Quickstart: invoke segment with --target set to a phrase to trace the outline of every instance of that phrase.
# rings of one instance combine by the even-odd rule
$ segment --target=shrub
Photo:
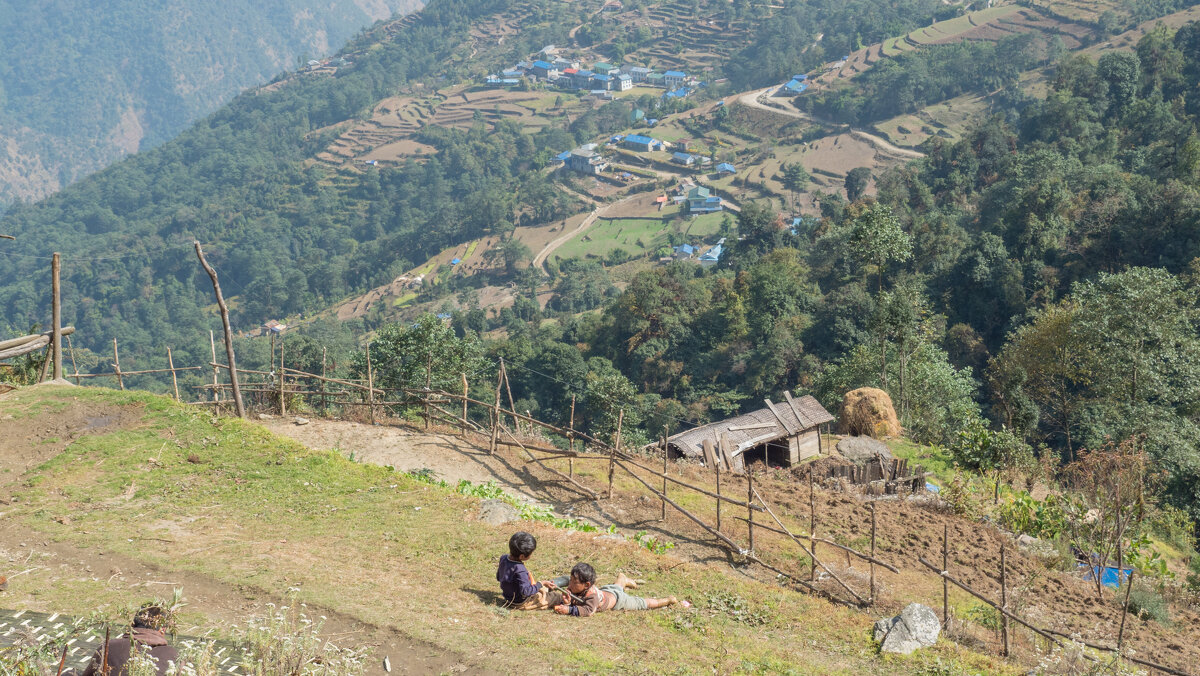
[[[1144,620],[1152,620],[1164,625],[1169,623],[1169,606],[1164,597],[1151,587],[1135,579],[1133,588],[1129,593],[1129,612]],[[1119,604],[1124,602],[1128,581],[1119,588],[1115,598]]]
[[[1045,500],[1039,501],[1024,491],[1019,491],[1010,497],[1000,506],[1000,519],[1003,524],[1014,532],[1040,538],[1055,538],[1066,529],[1066,515],[1062,506],[1063,499],[1053,494],[1047,496]]]
[[[952,513],[957,515],[972,518],[978,515],[980,506],[975,494],[977,490],[968,480],[961,471],[956,471],[950,482],[938,493]]]

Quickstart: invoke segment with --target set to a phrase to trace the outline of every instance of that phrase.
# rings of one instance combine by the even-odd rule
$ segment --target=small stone
[[[294,420],[294,424],[299,426],[311,424],[310,423],[309,419],[302,417],[296,417]]]
[[[487,499],[480,502],[480,520],[493,525],[500,525],[520,519],[517,509],[503,500],[495,499]]]
[[[258,413],[258,419],[263,420],[271,420],[277,417],[271,414],[263,413]]]

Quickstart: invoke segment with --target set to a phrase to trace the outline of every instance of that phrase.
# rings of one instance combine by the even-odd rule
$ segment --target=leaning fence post
[[[868,601],[868,606],[872,605],[875,599],[875,577],[874,560],[876,553],[876,516],[875,503],[873,500],[870,504],[871,526],[871,548],[870,552],[872,559],[870,563],[870,593]]]
[[[1001,608],[1007,612],[1006,558],[1006,543],[1002,540],[1000,552],[1000,572],[1001,594]],[[1003,647],[1003,657],[1009,657],[1009,643],[1008,618],[1005,613],[1001,613],[1001,627]]]
[[[716,449],[714,463],[716,486],[716,528],[719,533],[721,529],[721,479],[720,469],[721,461],[720,456],[723,447],[718,440],[717,451]]]
[[[167,348],[168,356],[168,362],[172,377],[175,400],[180,402],[180,397],[177,379],[177,376],[173,362],[172,351],[170,347]]]
[[[53,351],[53,380],[62,380],[62,346],[60,280],[60,256],[59,252],[54,252],[52,259],[52,336],[51,343]]]
[[[75,359],[72,341],[70,335],[67,335],[68,352],[70,357],[74,373],[74,376],[77,386],[80,385],[80,376]]]
[[[660,521],[665,521],[667,503],[666,499],[668,487],[667,483],[668,461],[669,454],[667,440],[667,428],[664,424],[664,429],[662,441],[663,457],[663,473],[662,492],[663,498],[661,504],[661,510]]]
[[[117,340],[114,336],[113,340],[114,362],[114,373],[121,390],[125,389],[119,363],[119,356]]]
[[[948,611],[948,587],[949,583],[947,577],[943,574],[943,626],[947,632],[950,627],[950,623]],[[943,552],[942,563],[942,573],[948,573],[948,524],[944,524],[943,541],[942,554]]]
[[[1122,647],[1124,629],[1129,606],[1130,593],[1132,588],[1134,571],[1130,570],[1129,575],[1126,580],[1127,587],[1126,592],[1117,640],[1117,650],[1119,653]],[[1118,582],[1120,575],[1120,566],[1118,566]]]
[[[750,554],[754,552],[754,515],[753,502],[754,496],[753,481],[753,477],[749,460],[743,456],[744,467],[747,480],[748,490],[747,497],[748,519],[748,546]]]
[[[608,499],[612,500],[613,494],[613,488],[615,465],[615,455],[620,445],[624,411],[622,407],[619,412],[615,439],[613,446],[610,447],[608,475]]]
[[[325,379],[327,376],[327,348],[323,346],[322,355],[322,371],[320,383],[321,405],[323,414],[327,414],[326,383]]]
[[[233,345],[233,335],[229,320],[229,313],[219,283],[217,273],[205,259],[200,243],[197,239],[194,243],[195,251],[202,266],[210,278],[213,285],[218,306],[221,315],[228,368],[232,393],[236,412],[238,417],[245,418],[246,414],[240,388],[235,355]]]

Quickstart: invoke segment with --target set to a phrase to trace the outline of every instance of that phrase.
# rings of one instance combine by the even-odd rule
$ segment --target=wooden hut
[[[667,439],[668,454],[672,457],[681,457],[699,460],[707,465],[717,461],[726,470],[741,471],[747,461],[762,461],[772,466],[788,467],[822,452],[820,433],[821,425],[833,421],[834,417],[812,396],[794,398],[785,391],[785,402],[775,403],[768,399],[764,400],[766,407],[746,414],[681,432]]]

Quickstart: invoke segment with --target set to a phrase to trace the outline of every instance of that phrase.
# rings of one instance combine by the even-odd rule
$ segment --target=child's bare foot
[[[645,580],[632,579],[626,576],[622,573],[619,573],[615,584],[625,589],[637,589],[639,584],[644,584]]]

